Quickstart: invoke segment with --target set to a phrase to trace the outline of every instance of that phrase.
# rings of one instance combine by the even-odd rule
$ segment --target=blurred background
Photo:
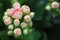
[[[33,28],[34,28],[41,33],[39,34],[41,35],[39,40],[60,40],[60,15],[59,13],[60,13],[60,12],[58,12],[56,13],[59,14],[59,15],[57,15],[54,17],[53,18],[52,13],[54,15],[51,11],[47,11],[45,8],[47,4],[52,2],[55,1],[60,2],[60,0],[18,0],[18,2],[22,5],[24,5],[25,4],[30,6],[32,12],[33,10],[35,13],[35,17],[33,19],[33,24],[34,22]],[[7,10],[5,9],[11,8],[13,3],[17,0],[0,0],[0,40],[11,40],[13,38],[11,37],[6,36],[6,34],[4,32],[7,30],[5,25],[4,24],[2,19],[5,11]]]

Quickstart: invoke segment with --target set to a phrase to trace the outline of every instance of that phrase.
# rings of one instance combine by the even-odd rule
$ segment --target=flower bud
[[[27,24],[31,27],[33,26],[33,22],[32,21]]]
[[[3,20],[8,19],[10,17],[6,16],[3,16]]]
[[[22,9],[25,14],[29,14],[30,10],[29,6],[25,5],[24,6],[23,4]]]
[[[9,30],[13,30],[14,25],[13,27],[13,25],[9,25],[8,28]]]
[[[8,31],[8,35],[13,35],[13,31]]]
[[[27,27],[27,23],[23,22],[21,24],[21,28],[23,29]]]
[[[19,19],[15,19],[14,21],[14,25],[17,26],[19,26],[20,22]]]
[[[23,32],[26,36],[28,33],[28,29],[24,29]]]
[[[27,14],[24,18],[24,19],[26,22],[30,22],[31,21],[31,17],[28,15]]]
[[[45,8],[48,12],[51,8],[48,4]]]
[[[35,13],[33,11],[32,13],[31,11],[30,15],[33,19]]]
[[[59,3],[57,2],[52,2],[51,6],[53,9],[57,9],[59,7]]]
[[[14,33],[16,36],[20,36],[21,34],[21,29],[20,28],[16,28],[14,31]]]
[[[20,8],[20,4],[17,2],[16,2],[13,4],[13,8]]]
[[[11,9],[7,9],[7,11],[5,11],[9,14],[7,15],[11,15],[12,14],[14,9],[12,7]]]
[[[8,18],[3,18],[4,20],[5,25],[8,25],[12,23],[12,22],[10,17],[6,17]]]
[[[6,12],[5,11],[4,15],[7,16],[10,14]]]

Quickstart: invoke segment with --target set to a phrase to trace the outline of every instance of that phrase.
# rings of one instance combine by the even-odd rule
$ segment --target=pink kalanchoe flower
[[[10,17],[6,16],[3,16],[3,20],[8,19]]]
[[[31,17],[28,15],[27,14],[24,18],[25,21],[27,22],[31,22]]]
[[[29,6],[25,5],[24,6],[23,4],[22,9],[25,14],[29,14],[30,10]]]
[[[59,3],[57,2],[53,2],[51,5],[51,6],[53,9],[57,9],[59,7]]]
[[[16,2],[13,4],[13,8],[20,8],[20,4],[17,2]]]
[[[15,9],[14,9],[13,13],[10,15],[15,19],[21,19],[22,17],[22,9],[21,8],[17,9],[19,8]]]
[[[8,8],[6,12],[10,15],[13,13],[13,8],[9,9]]]
[[[12,23],[10,18],[9,17],[5,19],[4,20],[5,25],[8,25]]]
[[[14,31],[14,33],[16,36],[20,36],[21,34],[21,29],[20,28],[16,28]]]

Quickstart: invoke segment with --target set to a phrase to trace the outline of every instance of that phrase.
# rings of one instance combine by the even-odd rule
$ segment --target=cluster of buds
[[[27,35],[29,31],[29,28],[33,25],[32,18],[33,18],[35,13],[34,12],[30,12],[30,10],[29,6],[26,5],[20,6],[20,3],[16,2],[13,4],[13,8],[7,9],[5,13],[4,12],[3,20],[6,26],[8,26],[9,31],[7,32],[9,36],[10,35],[21,36],[23,34]]]
[[[53,1],[53,2],[48,4],[45,8],[45,9],[49,11],[51,8],[56,9],[60,8],[59,7],[59,3],[55,1]]]

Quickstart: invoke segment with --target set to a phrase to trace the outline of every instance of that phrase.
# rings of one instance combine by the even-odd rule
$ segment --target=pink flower
[[[8,16],[4,16],[3,19],[4,20],[10,18]]]
[[[16,28],[14,31],[14,33],[16,36],[20,36],[21,34],[21,29],[20,28]]]
[[[4,19],[5,26],[6,25],[8,25],[12,23],[12,22],[9,16],[8,18]]]
[[[13,13],[13,8],[9,9],[8,8],[6,12],[10,15]]]
[[[22,9],[25,14],[29,14],[30,10],[29,6],[25,5],[24,6],[23,4]]]
[[[10,15],[15,19],[21,19],[22,17],[22,9],[21,8],[19,9],[14,9],[13,13]]]
[[[51,6],[53,9],[57,9],[59,7],[59,3],[57,2],[53,2],[51,5]]]
[[[26,22],[30,22],[31,21],[31,17],[28,15],[27,14],[24,18],[24,19]]]
[[[20,8],[20,4],[17,2],[16,2],[13,4],[13,8]]]

